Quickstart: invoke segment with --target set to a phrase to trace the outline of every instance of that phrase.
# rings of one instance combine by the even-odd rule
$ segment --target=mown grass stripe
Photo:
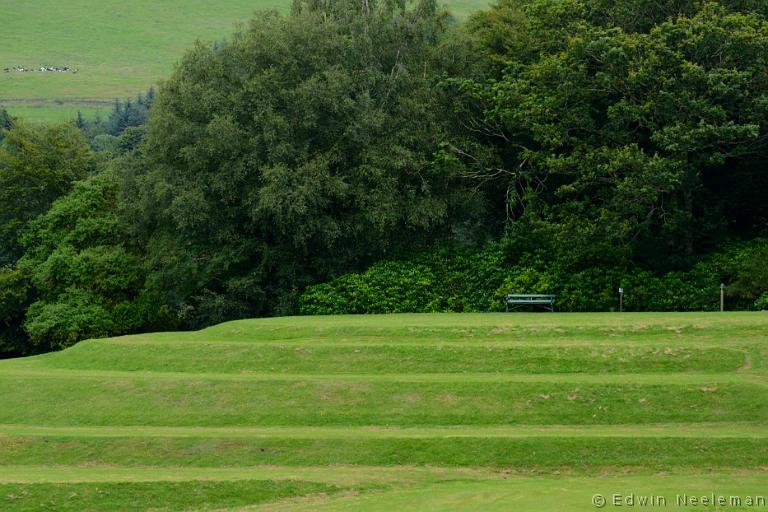
[[[484,467],[529,472],[555,470],[587,474],[622,473],[627,469],[668,471],[672,468],[762,468],[768,458],[768,438],[598,437],[545,437],[511,438],[486,437],[418,438],[338,438],[312,439],[277,437],[267,438],[223,438],[120,437],[0,437],[0,459],[7,465],[67,465],[89,467],[131,466],[136,467],[249,467],[263,465],[295,466],[370,465],[395,466],[412,465],[454,467]]]
[[[87,343],[35,362],[37,369],[182,372],[187,373],[260,373],[332,375],[355,374],[480,374],[493,373],[516,374],[592,374],[725,373],[734,372],[746,365],[747,351],[721,348],[651,347],[636,346],[566,347],[457,346],[429,344],[409,346],[308,346],[242,344],[236,345],[198,344],[192,349],[178,345],[124,345],[105,343]]]
[[[287,438],[310,439],[342,439],[365,438],[379,439],[398,438],[536,438],[545,437],[566,438],[603,437],[724,438],[768,438],[768,425],[753,423],[724,423],[657,424],[645,425],[525,425],[490,427],[486,426],[470,427],[424,427],[420,428],[396,427],[263,427],[259,428],[239,427],[158,427],[132,426],[69,426],[0,425],[0,436],[105,437],[109,438],[126,437],[144,438],[151,437],[196,438]]]
[[[5,512],[34,512],[45,511],[68,512],[97,511],[122,512],[151,511],[214,510],[241,510],[246,507],[302,496],[326,496],[343,491],[339,487],[322,483],[293,480],[198,480],[194,481],[169,481],[57,483],[0,484],[0,508]]]
[[[160,340],[156,337],[144,335],[135,335],[104,339],[87,340],[75,346],[77,350],[93,345],[138,346],[142,347],[156,345],[171,346],[179,348],[212,345],[220,347],[251,347],[272,346],[334,348],[383,347],[417,347],[454,348],[494,348],[498,347],[527,348],[550,347],[664,347],[671,346],[689,348],[731,348],[742,349],[756,343],[737,337],[714,340],[708,336],[672,337],[659,337],[638,339],[630,337],[608,338],[595,335],[588,335],[581,337],[554,334],[548,337],[537,338],[523,335],[512,337],[499,336],[460,338],[453,339],[440,337],[421,338],[417,337],[389,339],[385,336],[324,337],[320,338],[308,337],[266,339],[262,338],[230,339],[222,339],[215,337],[185,337],[185,333],[179,333],[178,337]]]
[[[22,377],[75,380],[122,380],[145,379],[172,381],[244,381],[267,382],[379,382],[444,383],[462,382],[491,383],[543,383],[592,384],[683,385],[717,383],[743,383],[767,385],[764,375],[745,372],[739,373],[669,373],[584,374],[580,373],[542,374],[510,373],[392,373],[388,374],[360,373],[314,374],[250,372],[232,373],[204,373],[149,371],[85,370],[76,369],[40,368],[18,365],[5,367],[0,366],[0,378]]]
[[[23,483],[126,482],[255,480],[296,480],[345,485],[373,482],[394,482],[443,481],[452,480],[501,479],[504,475],[495,470],[484,468],[451,468],[412,466],[363,466],[337,465],[325,467],[319,466],[267,466],[215,468],[185,467],[164,468],[160,467],[118,467],[100,468],[60,465],[12,465],[0,467],[0,483]]]
[[[454,376],[448,381],[411,382],[399,379],[388,381],[360,379],[284,380],[256,380],[160,379],[150,373],[136,378],[84,378],[73,375],[69,378],[0,376],[0,395],[4,398],[0,411],[0,424],[20,424],[66,426],[78,425],[99,426],[121,425],[235,427],[276,426],[367,426],[388,425],[418,427],[460,425],[528,425],[639,424],[709,422],[759,422],[768,420],[768,396],[761,387],[747,381],[721,382],[714,379],[674,383],[649,380],[647,376],[637,382],[622,382],[614,377],[586,383],[582,380],[515,382],[499,380],[473,381]],[[46,395],[46,402],[36,399]]]

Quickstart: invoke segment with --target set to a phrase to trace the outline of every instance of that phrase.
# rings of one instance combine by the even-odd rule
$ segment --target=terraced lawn
[[[602,495],[605,509],[696,510],[766,510],[755,500],[768,498],[768,313],[686,314],[543,314],[456,314],[308,317],[236,321],[197,332],[147,334],[83,342],[63,352],[0,362],[0,510],[239,510],[504,511],[599,510],[592,501]]]

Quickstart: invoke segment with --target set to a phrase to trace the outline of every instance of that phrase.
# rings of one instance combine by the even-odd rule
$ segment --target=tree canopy
[[[735,12],[717,4],[669,3],[673,12],[694,13],[664,18],[647,30],[628,23],[624,16],[595,16],[595,12],[611,13],[628,3],[580,2],[532,2],[516,6],[524,20],[513,24],[534,27],[560,20],[533,37],[534,56],[509,49],[498,78],[487,81],[456,79],[451,82],[475,101],[476,109],[471,121],[486,143],[494,147],[493,158],[485,161],[463,158],[481,179],[503,180],[509,214],[513,219],[540,220],[566,228],[559,243],[584,248],[584,264],[593,264],[597,256],[591,246],[616,258],[616,248],[622,248],[620,257],[658,268],[685,264],[691,255],[707,250],[731,235],[753,236],[764,233],[768,211],[758,196],[765,194],[768,178],[761,163],[766,151],[766,60],[768,56],[768,24],[762,14]],[[478,21],[487,37],[493,24],[508,24],[487,14]],[[512,7],[502,4],[495,10],[508,13]],[[654,17],[666,16],[663,8]]]
[[[0,267],[12,264],[23,254],[18,240],[20,233],[32,219],[46,211],[55,199],[67,193],[75,180],[85,178],[96,170],[96,158],[89,148],[81,131],[70,125],[36,126],[15,122],[10,129],[4,131],[4,139],[0,145]]]
[[[411,10],[398,3],[368,2],[362,14],[342,2],[296,2],[289,17],[267,12],[225,43],[213,47],[200,44],[188,53],[162,90],[151,118],[142,157],[147,171],[135,177],[144,210],[137,212],[153,265],[162,269],[163,283],[156,283],[182,307],[193,306],[207,320],[290,311],[302,286],[373,261],[382,255],[404,250],[416,241],[426,243],[448,228],[463,199],[460,186],[433,165],[433,155],[448,128],[434,85],[439,73],[433,53],[448,21],[432,2],[421,2]]]

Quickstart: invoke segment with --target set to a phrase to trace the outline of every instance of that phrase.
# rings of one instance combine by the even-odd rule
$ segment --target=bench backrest
[[[510,306],[520,305],[534,305],[541,306],[551,311],[554,311],[554,307],[556,295],[552,294],[508,294],[505,298],[506,310],[510,312]]]

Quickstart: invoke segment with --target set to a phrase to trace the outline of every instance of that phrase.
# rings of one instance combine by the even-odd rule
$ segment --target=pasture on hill
[[[287,13],[291,0],[224,0],[213,2],[198,0],[168,0],[164,1],[138,0],[127,2],[112,0],[38,0],[31,2],[0,0],[3,24],[0,34],[0,106],[6,107],[10,113],[37,122],[55,122],[74,118],[78,110],[92,118],[98,110],[108,110],[116,99],[133,98],[169,76],[174,64],[196,40],[212,41],[225,39],[238,23],[246,23],[255,11],[274,9]],[[488,6],[487,0],[452,0],[445,3],[458,18],[466,18],[472,11]],[[14,71],[15,68],[65,67],[72,69],[68,72]]]
[[[722,510],[756,510],[747,501],[768,495],[768,347],[768,315],[762,313],[532,314],[528,313],[293,317],[234,321],[195,332],[155,333],[86,341],[61,352],[0,362],[0,509],[7,511],[152,510],[389,511],[588,511],[598,493],[609,500],[605,509],[614,509],[612,495],[664,497],[651,510],[721,510],[714,507],[676,503],[677,495],[738,497],[743,503]]]

